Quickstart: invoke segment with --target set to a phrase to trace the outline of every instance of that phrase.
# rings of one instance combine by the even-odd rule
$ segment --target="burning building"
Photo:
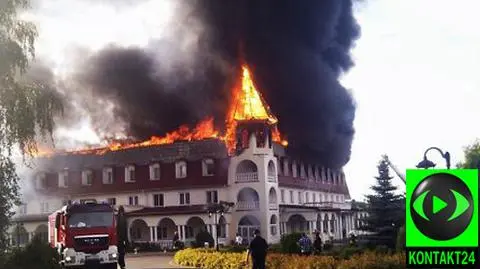
[[[68,152],[41,152],[36,160],[37,168],[31,181],[34,185],[39,198],[27,201],[20,207],[14,219],[17,224],[12,229],[12,242],[20,244],[26,242],[32,233],[46,233],[47,216],[54,210],[74,200],[91,199],[104,200],[115,206],[123,205],[127,209],[130,243],[150,242],[166,248],[171,247],[174,232],[178,232],[181,240],[187,243],[194,241],[197,233],[202,230],[208,230],[222,244],[230,244],[237,232],[248,242],[252,237],[255,229],[259,229],[269,243],[278,242],[282,234],[298,231],[312,232],[317,229],[324,238],[343,238],[358,225],[357,215],[350,205],[348,187],[343,171],[288,156],[285,149],[289,146],[277,126],[277,119],[256,87],[248,66],[243,66],[240,84],[234,88],[224,132],[215,130],[212,118],[207,118],[192,129],[185,125],[163,137],[155,137],[140,143],[113,143],[106,147],[86,149]],[[234,205],[221,213],[216,220],[219,226],[215,230],[215,220],[207,210],[210,205],[226,202]]]

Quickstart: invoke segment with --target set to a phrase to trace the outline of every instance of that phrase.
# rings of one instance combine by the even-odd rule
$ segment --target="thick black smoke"
[[[166,41],[158,41],[146,49],[109,47],[92,56],[76,78],[91,91],[94,100],[111,100],[115,105],[113,113],[118,120],[126,123],[126,133],[140,139],[147,138],[152,135],[161,135],[185,123],[193,124],[209,115],[215,116],[219,124],[223,121],[228,102],[230,88],[238,70],[240,60],[245,60],[252,70],[258,87],[278,118],[281,132],[287,135],[290,144],[289,149],[293,154],[314,159],[332,167],[339,167],[348,162],[354,132],[353,123],[355,112],[354,102],[348,91],[339,84],[338,79],[341,74],[353,65],[349,52],[354,41],[359,35],[359,28],[353,16],[352,0],[240,0],[236,1],[214,0],[198,0],[192,3],[194,7],[179,31],[188,31],[189,25],[201,21],[205,29],[196,41],[197,55],[195,60],[187,63],[182,61],[171,64],[168,60],[169,55],[158,56],[163,50],[178,56],[182,53],[182,49]],[[170,72],[161,72],[167,65]]]

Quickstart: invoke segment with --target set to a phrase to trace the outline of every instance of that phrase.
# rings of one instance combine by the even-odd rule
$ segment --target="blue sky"
[[[480,133],[480,125],[476,123],[480,110],[478,105],[480,80],[477,64],[480,60],[480,18],[477,14],[480,4],[479,0],[458,0],[453,2],[444,0],[369,0],[357,5],[356,16],[362,28],[362,35],[352,52],[356,65],[342,79],[342,84],[352,89],[358,106],[355,123],[356,131],[351,160],[345,169],[352,197],[360,200],[373,183],[377,164],[382,154],[387,153],[399,169],[413,168],[423,156],[424,150],[430,146],[436,146],[451,152],[453,164],[461,160],[464,146],[474,141]],[[29,17],[39,24],[40,35],[38,46],[38,56],[48,60],[59,74],[68,72],[72,53],[71,46],[82,47],[94,51],[111,42],[127,45],[146,45],[150,38],[176,34],[168,32],[168,24],[178,1],[144,1],[134,8],[118,9],[99,2],[71,0],[36,0],[37,12]],[[92,142],[100,140],[88,128],[88,120],[83,126],[79,126],[75,132],[62,130],[56,136],[68,136]],[[196,53],[191,45],[202,28],[192,30],[190,38],[181,44],[187,57]],[[443,161],[436,152],[431,152],[429,157],[443,167]],[[403,188],[403,184],[398,178],[393,182]]]

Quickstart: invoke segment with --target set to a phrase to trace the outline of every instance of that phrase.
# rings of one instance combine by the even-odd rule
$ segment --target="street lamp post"
[[[222,216],[229,210],[229,208],[233,206],[233,203],[226,202],[222,201],[218,203],[211,204],[207,206],[207,213],[209,214],[209,218],[214,218],[214,225],[216,233],[215,239],[216,251],[219,251],[219,245],[218,241],[219,237],[219,215]]]
[[[447,169],[450,169],[450,164],[451,166],[450,159],[450,154],[448,151],[444,152],[439,148],[437,147],[429,147],[424,153],[424,157],[422,161],[418,163],[416,167],[418,168],[422,168],[426,169],[435,167],[437,165],[431,161],[427,158],[427,155],[430,150],[435,150],[441,154],[442,158],[444,158],[446,162],[446,165]]]

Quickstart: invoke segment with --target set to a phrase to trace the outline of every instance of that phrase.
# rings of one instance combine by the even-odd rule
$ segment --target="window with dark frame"
[[[214,190],[216,191],[207,191],[207,203],[218,203],[218,191]]]
[[[154,194],[153,197],[153,203],[155,207],[159,207],[164,206],[164,195],[162,194]]]

